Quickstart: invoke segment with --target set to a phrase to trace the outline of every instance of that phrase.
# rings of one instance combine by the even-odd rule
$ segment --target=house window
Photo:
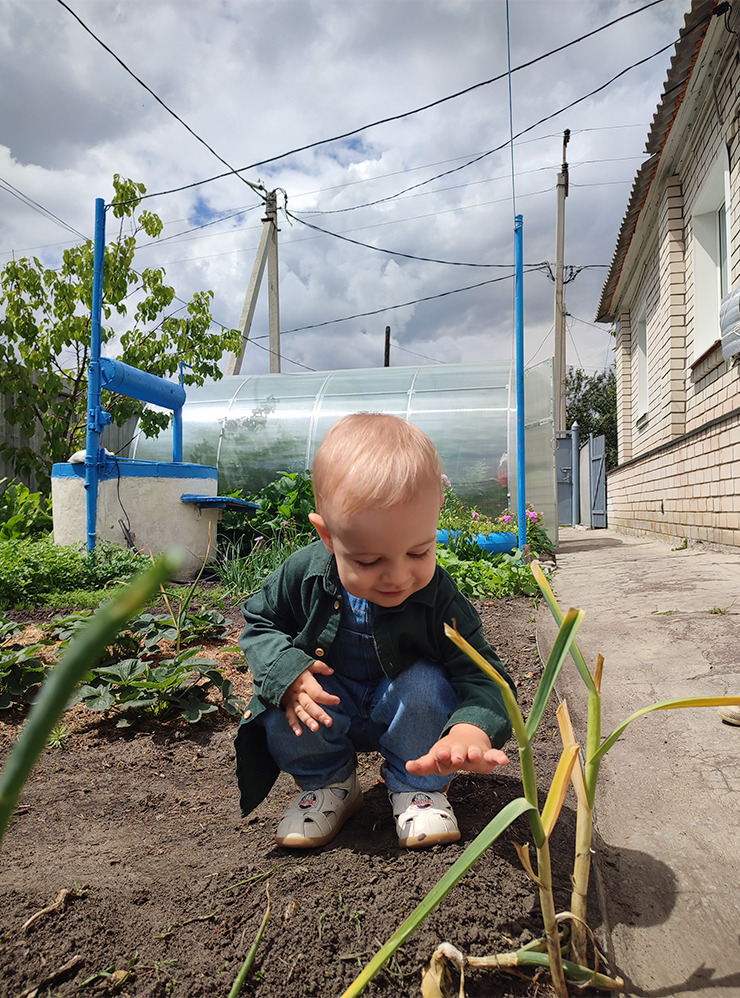
[[[729,202],[729,178],[725,163],[725,157],[721,155],[715,163],[698,197],[692,214],[694,299],[694,338],[692,360],[696,361],[720,338],[719,311],[721,298],[729,292],[729,275],[727,209]]]
[[[637,392],[637,422],[639,423],[645,420],[647,416],[649,405],[648,353],[647,328],[645,315],[637,320],[636,333]]]

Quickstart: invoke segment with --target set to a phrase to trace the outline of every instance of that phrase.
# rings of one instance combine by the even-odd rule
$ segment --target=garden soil
[[[0,853],[0,997],[118,995],[122,998],[197,998],[228,995],[269,908],[266,926],[242,994],[262,998],[337,998],[496,812],[522,792],[515,744],[508,745],[512,763],[491,776],[458,775],[449,793],[463,833],[460,843],[413,852],[399,849],[377,755],[362,755],[359,768],[365,803],[328,847],[302,852],[281,849],[272,841],[276,821],[296,787],[283,775],[268,799],[246,819],[240,818],[234,768],[235,719],[224,716],[192,726],[178,722],[122,730],[79,707],[65,718],[70,733],[61,747],[47,749],[26,786]],[[444,940],[471,956],[507,952],[542,934],[536,887],[523,871],[513,844],[529,841],[529,825],[521,818],[489,850],[366,989],[369,996],[419,996],[421,969]],[[518,684],[521,706],[528,711],[540,674],[532,600],[520,597],[478,604],[488,637]],[[548,995],[547,977],[475,970],[465,979],[469,997]],[[552,842],[557,907],[568,909],[575,801],[569,796]],[[534,746],[542,786],[547,786],[561,749],[551,708]],[[237,671],[237,654],[208,648],[245,697],[249,692],[247,675]],[[0,723],[0,757],[5,757],[23,718],[6,716]],[[239,611],[233,609],[231,644],[239,634]],[[596,905],[592,904],[592,924],[600,922]],[[41,616],[22,614],[31,625]]]

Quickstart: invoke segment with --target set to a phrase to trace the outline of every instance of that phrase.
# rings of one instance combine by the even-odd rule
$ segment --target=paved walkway
[[[595,841],[616,968],[626,981],[626,994],[667,998],[686,994],[696,998],[733,998],[740,995],[740,728],[721,723],[715,708],[656,712],[634,721],[604,760],[597,793]],[[676,697],[740,694],[740,557],[692,547],[675,551],[668,545],[606,530],[590,531],[561,528],[554,589],[563,611],[573,605],[587,612],[577,640],[592,671],[599,651],[605,659],[602,689],[604,735],[640,706]],[[578,739],[585,742],[586,701],[582,681],[570,659],[563,668],[557,692],[567,700]],[[556,630],[544,601],[538,611],[538,646],[546,658]]]

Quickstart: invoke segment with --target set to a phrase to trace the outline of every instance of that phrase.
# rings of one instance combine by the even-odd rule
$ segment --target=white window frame
[[[647,330],[646,311],[644,308],[639,314],[635,325],[636,345],[635,361],[636,365],[637,402],[636,409],[636,421],[639,425],[646,419],[649,411],[649,355]]]
[[[693,312],[693,355],[689,364],[695,364],[720,338],[719,314],[721,298],[729,292],[729,230],[728,226],[730,199],[729,172],[724,151],[715,161],[696,200],[692,214],[694,307]]]

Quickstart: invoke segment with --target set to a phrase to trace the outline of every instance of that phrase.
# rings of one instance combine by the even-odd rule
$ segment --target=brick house
[[[619,531],[674,541],[702,542],[716,548],[740,548],[740,355],[724,358],[720,335],[720,300],[740,283],[740,6],[710,0],[692,0],[645,147],[650,156],[637,173],[596,319],[613,324],[616,334],[619,464],[608,476],[609,525]]]

